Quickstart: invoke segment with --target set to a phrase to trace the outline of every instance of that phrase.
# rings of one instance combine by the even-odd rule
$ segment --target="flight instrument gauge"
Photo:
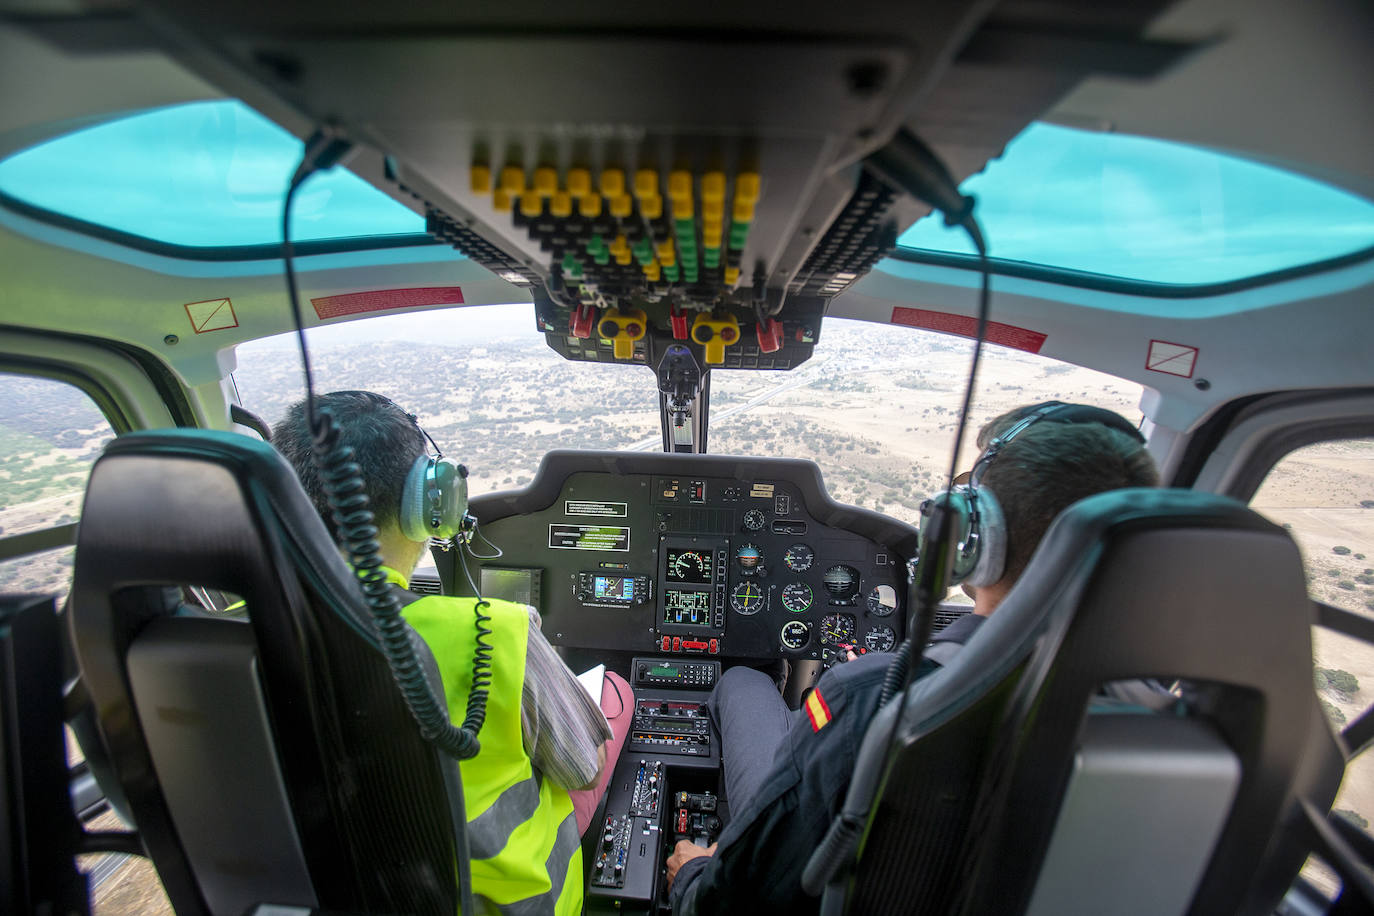
[[[801,650],[810,642],[810,625],[804,621],[793,620],[785,623],[781,629],[780,638],[782,645],[786,648],[792,650]]]
[[[808,584],[800,582],[794,582],[786,585],[783,589],[781,595],[781,601],[784,608],[792,613],[803,613],[811,608],[813,601],[813,593],[811,588]]]
[[[762,571],[763,563],[763,554],[759,547],[751,543],[747,543],[736,549],[735,558],[741,570],[744,575],[756,575]]]
[[[829,645],[855,645],[857,641],[857,620],[852,614],[829,614],[821,621],[821,643]]]
[[[752,581],[746,581],[736,586],[731,595],[731,605],[738,614],[745,616],[751,616],[757,613],[763,607],[763,594],[759,585]]]
[[[749,509],[744,513],[743,520],[743,524],[746,529],[752,531],[757,531],[762,529],[766,523],[766,518],[763,512],[758,509]]]
[[[852,598],[857,592],[859,585],[859,574],[851,567],[843,565],[836,565],[831,567],[825,572],[823,580],[825,588],[835,599],[844,600]]]
[[[786,550],[783,559],[785,566],[793,572],[802,572],[810,569],[814,561],[815,555],[813,550],[806,544],[794,544]]]
[[[895,643],[895,634],[892,628],[884,625],[874,626],[864,637],[865,646],[871,651],[880,652],[890,652]]]
[[[873,616],[882,617],[891,615],[897,606],[897,592],[892,586],[883,584],[876,587],[869,592],[866,599],[868,613]]]

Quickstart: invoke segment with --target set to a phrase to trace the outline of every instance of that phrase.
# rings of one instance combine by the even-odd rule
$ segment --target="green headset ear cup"
[[[429,467],[434,459],[427,455],[422,455],[416,459],[407,475],[402,491],[399,512],[399,525],[403,534],[412,541],[421,542],[427,541],[430,536],[425,519],[426,492],[429,475]]]
[[[973,571],[977,562],[977,552],[966,555],[963,546],[967,543],[970,529],[969,490],[963,486],[957,486],[952,490],[944,490],[931,496],[927,502],[929,506],[943,505],[954,516],[951,520],[956,538],[953,561],[950,571],[950,585],[964,581]],[[927,531],[928,509],[922,509],[920,552],[924,556],[928,552]]]
[[[449,460],[420,456],[412,466],[403,485],[399,518],[401,532],[411,541],[424,542],[431,538],[446,540],[454,537],[459,533],[467,508],[467,492],[466,477],[460,466]]]
[[[1007,534],[1005,520],[1000,504],[993,492],[986,487],[978,487],[972,497],[976,502],[978,518],[976,551],[971,559],[973,565],[967,576],[967,584],[976,587],[990,586],[1001,580],[1005,566]]]

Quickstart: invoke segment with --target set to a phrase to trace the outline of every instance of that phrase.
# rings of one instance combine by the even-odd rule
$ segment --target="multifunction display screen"
[[[663,623],[667,624],[693,626],[711,626],[711,597],[710,592],[667,589],[664,593],[665,610]]]
[[[668,548],[666,555],[666,576],[668,581],[691,584],[711,584],[713,571],[712,552],[707,550]]]
[[[634,599],[632,578],[603,576],[597,575],[593,580],[593,595],[594,599],[630,602]]]

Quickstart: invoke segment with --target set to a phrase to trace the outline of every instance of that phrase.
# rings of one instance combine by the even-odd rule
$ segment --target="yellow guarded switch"
[[[503,189],[496,189],[493,193],[492,205],[494,210],[498,212],[510,212],[512,209],[512,195]]]
[[[753,172],[742,172],[736,175],[735,184],[735,201],[745,200],[752,204],[758,201],[760,193],[760,176]]]
[[[551,196],[558,188],[558,178],[556,170],[550,167],[539,167],[534,170],[534,190],[542,196]]]
[[[644,218],[651,220],[655,220],[662,216],[663,210],[663,198],[657,194],[652,194],[640,197],[640,210]]]
[[[661,277],[661,268],[658,261],[651,261],[647,264],[643,265],[643,271],[647,279],[651,282],[657,283]]]
[[[617,218],[625,218],[631,215],[633,208],[633,199],[630,195],[623,194],[609,198],[609,208],[611,215]]]
[[[470,187],[473,194],[484,195],[492,191],[492,174],[489,166],[475,164],[470,167]]]
[[[590,192],[579,198],[579,212],[582,217],[589,219],[594,219],[600,216],[602,211],[602,197],[598,194]]]
[[[550,198],[550,214],[555,217],[565,218],[571,215],[572,211],[572,197],[567,191],[555,191]]]
[[[694,318],[690,334],[691,339],[704,347],[704,362],[708,365],[719,365],[723,363],[725,348],[738,343],[740,339],[740,333],[738,321],[731,313],[719,318],[701,312]]]
[[[733,222],[746,224],[752,222],[755,212],[755,205],[753,201],[742,200],[737,197],[733,204],[732,213]]]
[[[520,211],[523,216],[534,218],[541,215],[543,207],[543,199],[537,191],[529,190],[520,195]]]
[[[719,225],[723,219],[724,206],[722,200],[710,200],[703,195],[703,200],[701,209],[703,221],[709,223],[713,222]]]
[[[724,278],[726,285],[733,286],[738,283],[740,276],[740,268],[734,267],[726,267],[724,273]]]
[[[655,252],[660,261],[667,259],[672,258],[675,252],[675,248],[673,239],[669,238],[655,245]]]
[[[702,232],[702,247],[710,249],[720,248],[722,240],[722,231],[719,226],[714,227],[704,226]]]
[[[567,176],[567,191],[575,198],[581,198],[591,192],[591,175],[588,169],[579,167],[569,168]]]
[[[607,168],[602,171],[600,178],[600,191],[604,197],[611,199],[625,195],[625,175],[623,170],[618,168]]]
[[[645,336],[647,325],[647,315],[641,310],[630,310],[623,312],[611,307],[605,311],[598,323],[598,335],[613,342],[615,359],[629,359],[633,357],[634,343]]]
[[[500,171],[500,188],[513,198],[525,192],[525,174],[522,168],[515,166],[506,166]]]
[[[641,198],[659,195],[659,177],[656,169],[640,169],[635,173],[634,182],[634,192],[636,196]]]
[[[717,171],[712,171],[704,174],[702,178],[701,189],[701,195],[703,202],[716,203],[723,201],[725,192],[725,176],[723,172]]]

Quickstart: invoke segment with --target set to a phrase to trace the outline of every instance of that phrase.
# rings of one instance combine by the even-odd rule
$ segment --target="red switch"
[[[766,353],[772,353],[782,348],[783,328],[781,322],[774,318],[769,318],[756,324],[756,335],[760,351]]]

